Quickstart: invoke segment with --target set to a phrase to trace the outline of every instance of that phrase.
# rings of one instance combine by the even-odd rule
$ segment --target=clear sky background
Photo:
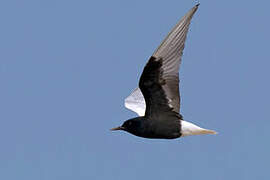
[[[256,179],[269,180],[270,154],[270,120],[269,116],[270,104],[270,70],[270,51],[269,47],[270,37],[269,8],[270,2],[266,0],[256,1],[202,1],[200,6],[192,21],[186,44],[180,73],[182,102],[181,112],[185,119],[201,126],[219,131],[219,135],[192,136],[173,140],[155,140],[139,138],[124,132],[109,132],[110,128],[120,125],[126,120],[137,115],[124,108],[123,100],[137,86],[139,77],[147,60],[173,26],[197,2],[190,0],[173,0],[169,1],[145,0],[130,1],[126,0],[105,1],[101,0],[1,0],[0,5],[0,160],[0,180],[16,180],[20,179],[31,180],[95,180],[103,179],[122,180],[153,179],[157,180],[172,179],[208,179],[218,180],[239,179],[252,180]]]

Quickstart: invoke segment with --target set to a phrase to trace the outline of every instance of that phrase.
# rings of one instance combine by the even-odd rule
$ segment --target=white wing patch
[[[145,114],[146,106],[144,98],[142,93],[140,89],[139,88],[135,88],[132,93],[125,99],[125,107],[128,109],[132,110],[132,111],[137,113],[140,116],[144,116]],[[172,100],[167,97],[169,107],[173,108],[173,106],[171,104]]]
[[[136,88],[125,100],[125,107],[135,112],[140,116],[144,116],[145,114],[146,106],[144,98],[142,93],[140,89],[138,88]]]

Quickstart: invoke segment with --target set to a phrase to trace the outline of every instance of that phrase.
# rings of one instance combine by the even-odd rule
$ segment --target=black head
[[[123,130],[129,132],[133,134],[138,134],[135,132],[139,132],[142,128],[141,124],[142,125],[141,117],[139,117],[137,118],[130,119],[124,122],[121,126],[114,128],[110,129],[113,130]]]

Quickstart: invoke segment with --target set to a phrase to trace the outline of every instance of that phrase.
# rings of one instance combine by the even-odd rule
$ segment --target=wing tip
[[[195,13],[200,5],[199,1],[192,9],[194,13]]]

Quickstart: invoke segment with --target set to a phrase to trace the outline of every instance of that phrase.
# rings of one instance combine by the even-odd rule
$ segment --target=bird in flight
[[[125,100],[125,106],[129,109],[137,113],[140,117],[133,118],[126,121],[120,126],[110,130],[123,130],[139,137],[161,139],[172,139],[182,137],[189,135],[212,134],[216,134],[215,131],[202,128],[192,123],[185,121],[180,113],[179,76],[179,68],[186,38],[191,20],[199,5],[197,4],[179,21],[163,41],[150,58],[145,66],[139,81],[139,88],[136,88]]]

